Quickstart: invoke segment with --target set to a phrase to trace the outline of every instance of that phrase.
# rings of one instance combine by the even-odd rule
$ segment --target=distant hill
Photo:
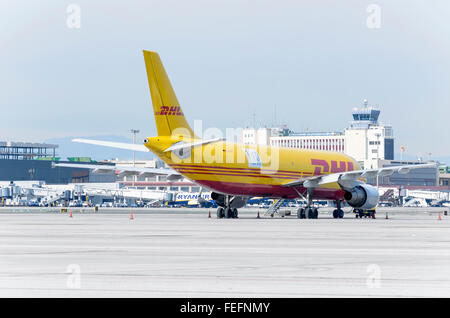
[[[81,138],[117,142],[132,143],[132,140],[123,136],[116,136],[110,135],[108,136],[102,136],[78,137],[74,136],[72,137],[56,138],[45,140],[44,143],[58,144],[57,152],[57,156],[61,157],[61,160],[67,160],[67,157],[90,157],[95,160],[100,160],[113,159],[117,158],[123,160],[128,160],[132,159],[132,151],[99,146],[80,143],[72,142],[72,139],[77,138]],[[136,159],[152,159],[156,156],[149,151],[148,153],[140,152],[136,152]]]

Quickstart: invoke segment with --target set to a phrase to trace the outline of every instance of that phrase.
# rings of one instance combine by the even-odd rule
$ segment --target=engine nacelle
[[[377,188],[373,186],[365,184],[360,184],[350,189],[345,191],[344,197],[346,201],[351,207],[361,209],[370,209],[376,207],[379,199],[379,194]]]

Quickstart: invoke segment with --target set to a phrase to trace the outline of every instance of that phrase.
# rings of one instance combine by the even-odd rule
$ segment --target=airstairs
[[[272,217],[277,213],[282,204],[285,200],[283,199],[278,199],[273,202],[273,203],[265,213],[264,215],[270,215]]]

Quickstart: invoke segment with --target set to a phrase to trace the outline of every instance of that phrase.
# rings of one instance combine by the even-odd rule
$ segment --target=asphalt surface
[[[333,219],[329,213],[332,209],[322,209],[318,220],[300,220],[293,217],[266,217],[256,218],[258,209],[240,210],[240,219],[216,219],[214,209],[101,209],[96,214],[90,209],[72,209],[72,217],[58,210],[2,208],[0,212],[0,297],[260,297],[397,297],[450,296],[450,217],[443,214],[444,209],[378,209],[377,219],[357,219],[348,212],[343,219]]]

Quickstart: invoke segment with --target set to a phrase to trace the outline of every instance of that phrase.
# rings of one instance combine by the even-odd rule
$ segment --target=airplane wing
[[[102,146],[129,150],[136,151],[149,152],[148,148],[146,147],[142,144],[134,144],[118,142],[102,141],[98,140],[94,140],[79,138],[78,138],[71,140],[74,142],[83,143]]]
[[[55,167],[68,167],[75,168],[88,169],[93,170],[94,173],[107,173],[113,171],[118,171],[118,175],[119,177],[123,176],[136,175],[144,177],[150,177],[158,175],[165,175],[171,181],[176,180],[183,179],[183,176],[175,170],[166,168],[154,168],[132,167],[116,165],[87,164],[65,163],[53,163],[52,166]]]
[[[313,176],[299,179],[285,184],[282,186],[288,187],[292,187],[301,185],[306,188],[315,188],[322,185],[336,182],[343,183],[355,181],[359,178],[371,177],[382,176],[387,176],[391,175],[395,172],[405,174],[414,169],[437,167],[435,163],[430,164],[408,165],[387,167],[375,169],[362,170],[358,170],[345,172],[339,172],[330,174]]]

